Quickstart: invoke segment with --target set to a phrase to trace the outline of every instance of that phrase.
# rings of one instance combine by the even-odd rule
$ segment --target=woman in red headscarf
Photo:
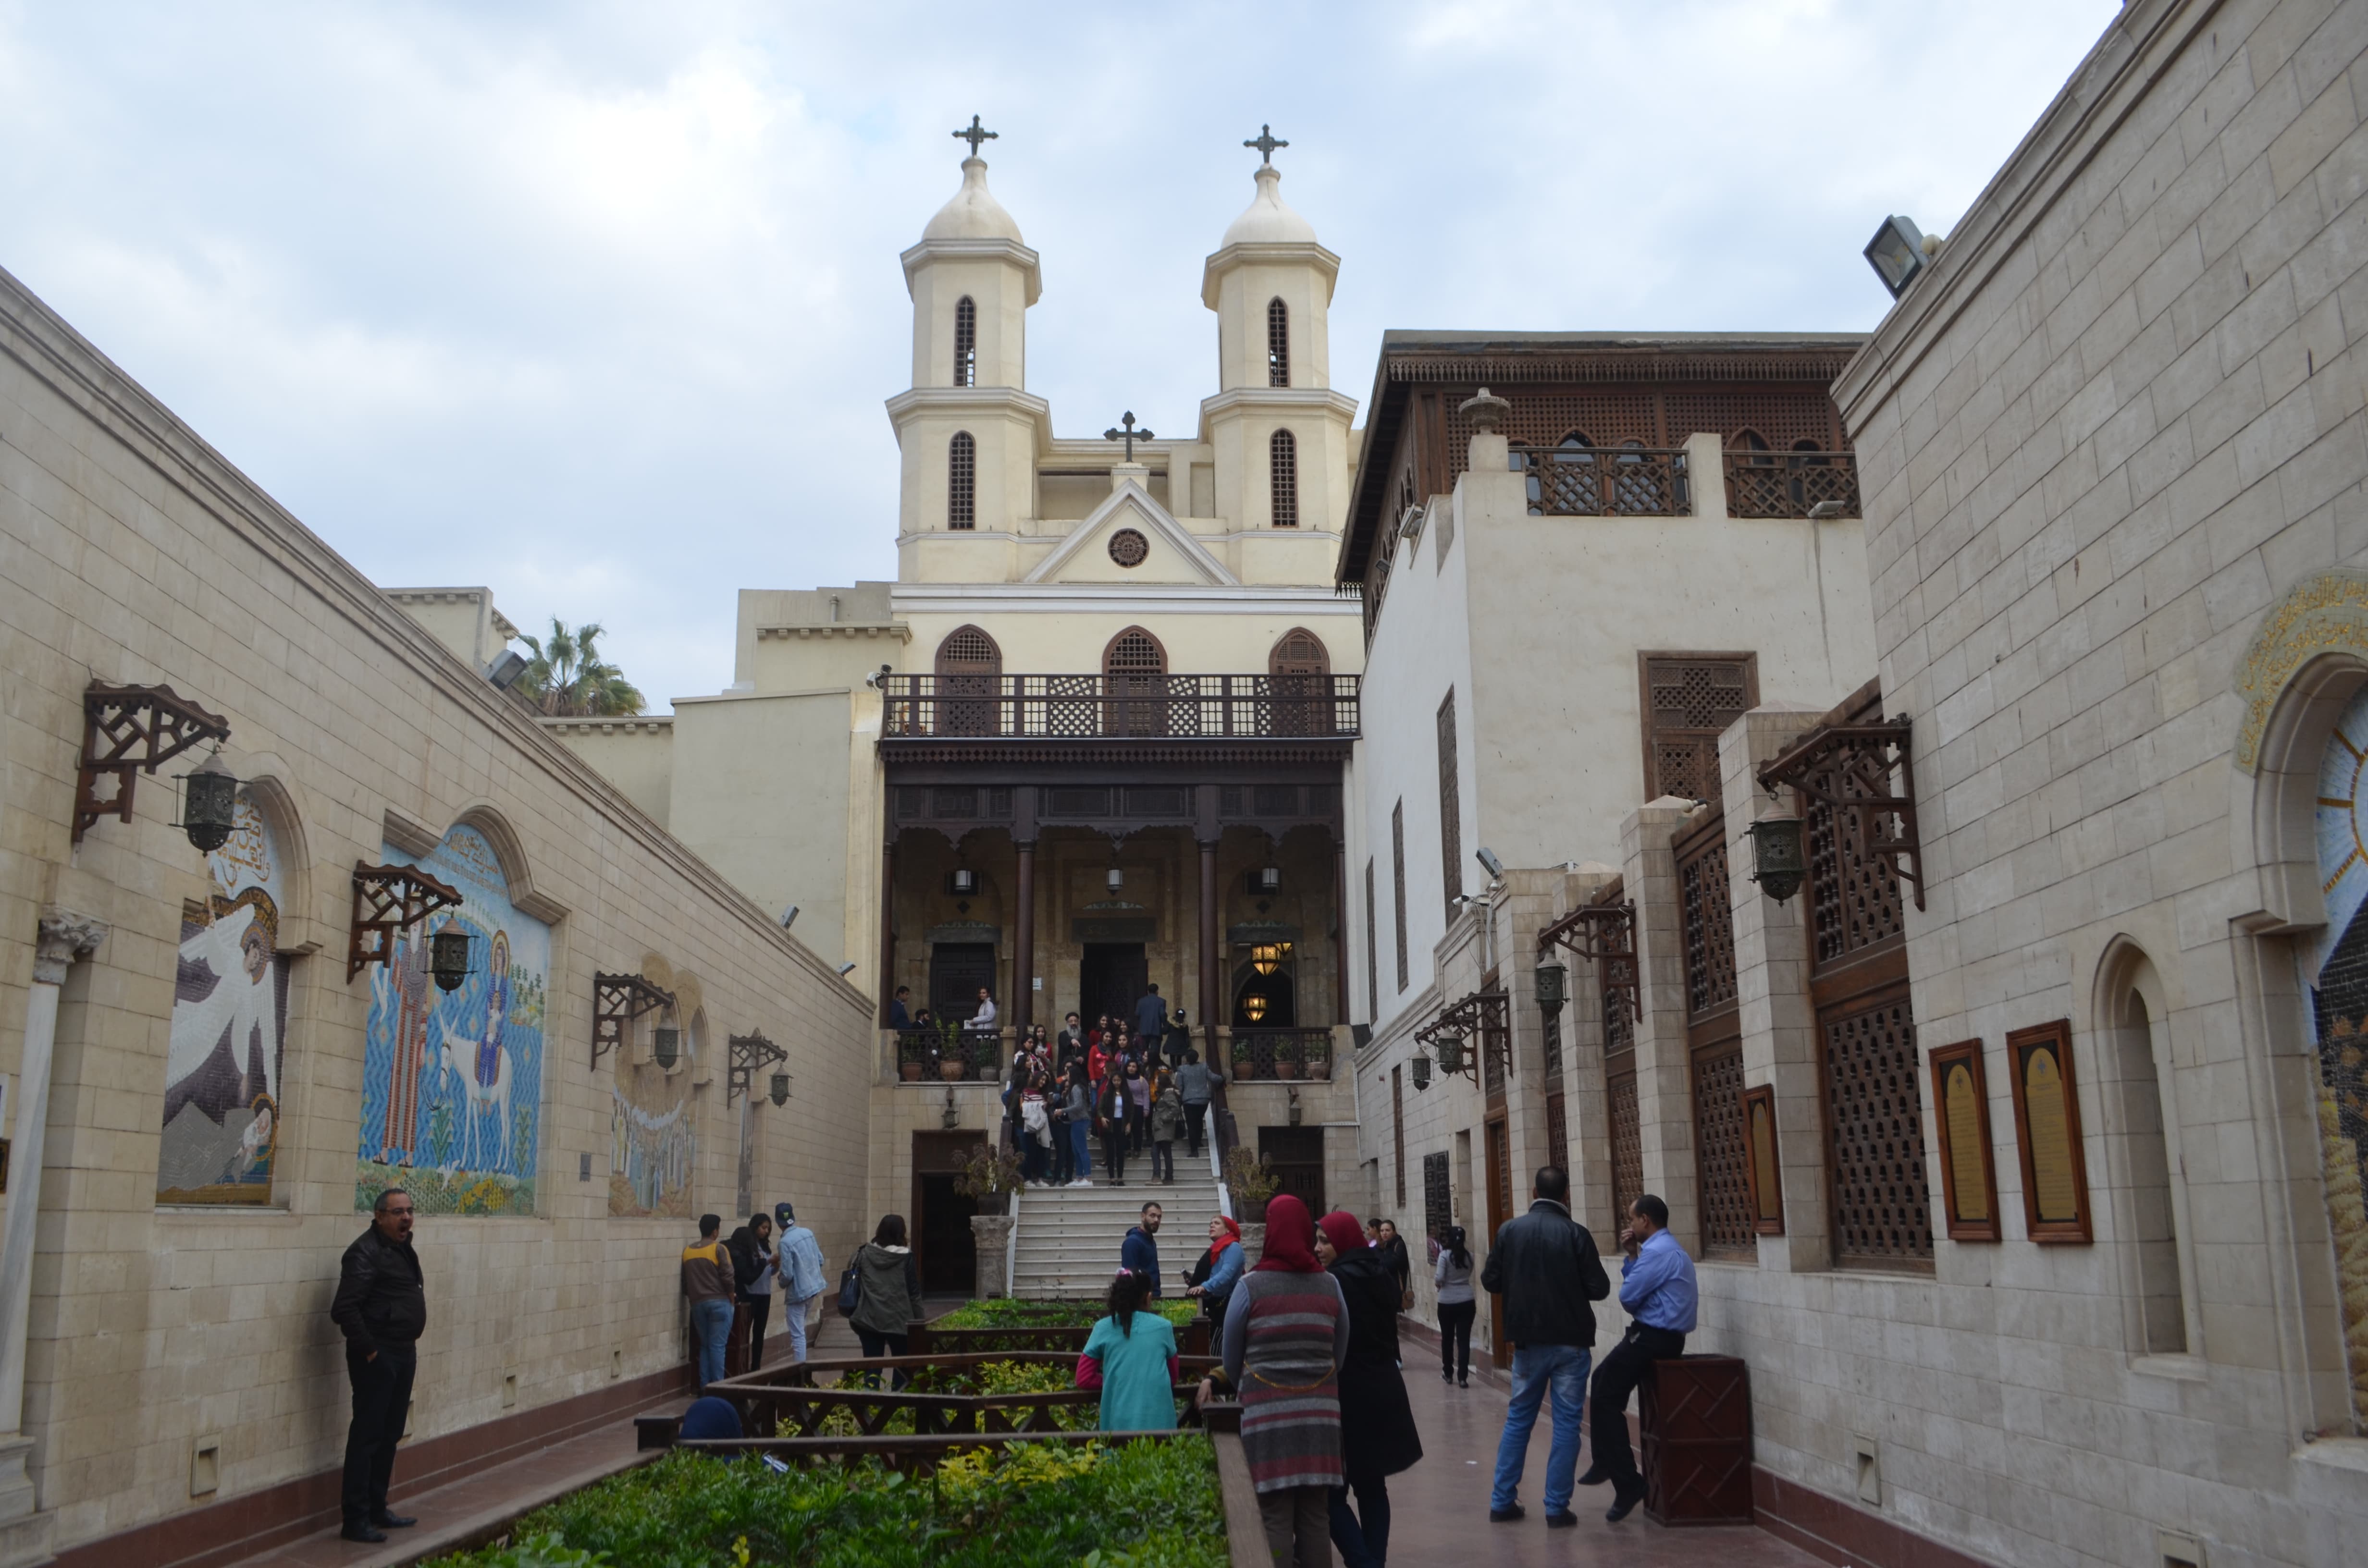
[[[1329,1500],[1330,1536],[1349,1568],[1383,1568],[1392,1516],[1385,1478],[1411,1467],[1422,1458],[1422,1449],[1399,1369],[1397,1277],[1385,1252],[1370,1244],[1357,1216],[1337,1210],[1322,1219],[1315,1250],[1340,1290],[1349,1310],[1350,1337],[1339,1381],[1345,1485],[1333,1489]],[[1348,1490],[1354,1489],[1357,1507],[1350,1511]]]
[[[1246,1262],[1240,1244],[1241,1228],[1236,1220],[1220,1214],[1212,1218],[1208,1233],[1210,1244],[1186,1277],[1187,1298],[1201,1300],[1204,1315],[1222,1325],[1232,1290],[1246,1269]]]
[[[1315,1229],[1304,1202],[1284,1194],[1268,1200],[1263,1256],[1232,1292],[1222,1336],[1222,1364],[1242,1404],[1241,1438],[1258,1497],[1268,1544],[1278,1564],[1327,1568],[1332,1560],[1328,1536],[1330,1491],[1344,1484],[1338,1372],[1350,1341],[1349,1309],[1338,1284],[1324,1269],[1315,1252]],[[1210,1397],[1212,1386],[1204,1381],[1201,1396]]]

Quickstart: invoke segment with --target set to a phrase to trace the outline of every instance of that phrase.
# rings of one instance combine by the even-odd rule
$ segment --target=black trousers
[[[1438,1304],[1443,1371],[1462,1381],[1468,1381],[1471,1355],[1471,1335],[1476,1314],[1476,1301]]]
[[[353,1412],[347,1446],[342,1493],[343,1519],[348,1527],[384,1516],[397,1447],[406,1425],[416,1366],[416,1346],[381,1344],[375,1358],[366,1359],[361,1352],[347,1346],[347,1362],[353,1397]]]
[[[1107,1119],[1102,1137],[1107,1177],[1112,1183],[1123,1182],[1125,1163],[1129,1151],[1126,1129],[1123,1119]]]
[[[1184,1108],[1188,1135],[1189,1157],[1198,1160],[1201,1151],[1206,1115],[1209,1108],[1208,1102],[1185,1102]]]
[[[753,1371],[761,1368],[763,1348],[772,1294],[751,1294],[745,1299],[749,1313],[747,1370]]]
[[[1622,1492],[1639,1491],[1643,1484],[1631,1445],[1626,1420],[1628,1400],[1655,1361],[1680,1357],[1686,1335],[1632,1322],[1622,1341],[1607,1355],[1595,1372],[1591,1387],[1589,1411],[1592,1468],[1600,1470]]]

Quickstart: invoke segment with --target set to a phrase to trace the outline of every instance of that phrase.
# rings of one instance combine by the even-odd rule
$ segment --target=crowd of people
[[[1039,1024],[1020,1033],[1002,1085],[1008,1137],[1021,1158],[1021,1180],[1032,1187],[1094,1186],[1094,1143],[1099,1141],[1104,1183],[1123,1187],[1129,1158],[1149,1154],[1151,1183],[1174,1184],[1176,1144],[1185,1142],[1188,1160],[1199,1158],[1213,1090],[1225,1080],[1190,1047],[1182,1010],[1167,1021],[1155,984],[1129,1020],[1102,1016],[1089,1028],[1072,1011],[1056,1036]]]

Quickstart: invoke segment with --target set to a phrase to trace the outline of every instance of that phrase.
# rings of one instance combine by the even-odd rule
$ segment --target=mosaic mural
[[[184,903],[169,1032],[156,1195],[159,1203],[261,1205],[270,1200],[281,1119],[280,1078],[286,1033],[290,959],[277,952],[280,915],[286,893],[281,847],[265,814],[244,793],[236,800],[233,833],[222,847],[207,855],[210,887],[207,901]]]
[[[629,1048],[613,1053],[611,1147],[609,1212],[615,1217],[688,1219],[692,1216],[691,1180],[696,1163],[696,1113],[690,1100],[695,1064],[706,1045],[704,1021],[696,1009],[696,983],[669,973],[660,963],[645,960],[643,971],[654,983],[677,993],[679,1005],[692,1015],[692,1024],[679,1035],[680,1053],[671,1069],[662,1066],[645,1051]],[[678,1014],[669,1009],[636,1025],[643,1037],[654,1027],[678,1028]]]
[[[2329,1216],[2338,1255],[2339,1283],[2355,1414],[2368,1421],[2368,920],[2362,917],[2368,897],[2368,691],[2362,692],[2338,722],[2321,768],[2317,815],[2317,858],[2329,918],[2324,937],[2304,959],[2304,979],[2312,1001],[2318,1070],[2318,1115]]]
[[[370,1002],[366,1031],[356,1203],[363,1210],[390,1184],[407,1187],[420,1214],[533,1213],[551,929],[511,905],[506,877],[483,834],[459,825],[424,859],[386,847],[388,864],[416,864],[462,892],[464,903],[399,936],[392,962],[370,969]],[[427,971],[429,938],[437,931],[458,928],[471,936],[472,971],[456,991],[442,992]]]

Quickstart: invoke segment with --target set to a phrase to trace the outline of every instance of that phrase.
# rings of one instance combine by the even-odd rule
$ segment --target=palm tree
[[[554,616],[547,641],[528,634],[520,638],[534,655],[513,689],[539,711],[551,716],[625,716],[642,713],[646,703],[643,694],[624,678],[619,667],[600,660],[596,643],[605,630],[598,623],[583,623],[572,629]]]

